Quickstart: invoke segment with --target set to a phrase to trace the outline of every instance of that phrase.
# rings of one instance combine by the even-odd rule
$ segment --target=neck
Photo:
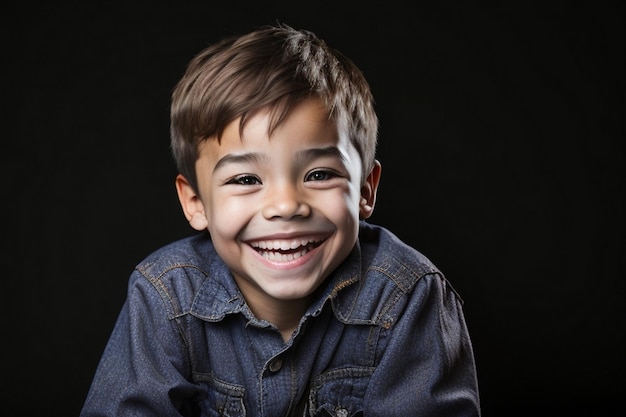
[[[280,332],[284,341],[288,341],[298,326],[301,319],[315,297],[315,292],[305,297],[296,299],[282,299],[274,298],[269,296],[247,280],[243,279],[239,279],[237,275],[234,275],[235,280],[251,311],[258,319],[266,321],[274,325]]]
[[[289,340],[298,326],[301,319],[308,307],[310,302],[310,297],[296,300],[275,300],[271,302],[256,303],[252,300],[247,300],[250,307],[255,316],[260,319],[271,323],[278,328],[285,343]]]
[[[268,312],[266,320],[275,325],[279,330],[285,342],[287,342],[295,331],[308,307],[310,299],[308,298],[301,300],[295,300],[288,302],[283,301],[272,307]]]

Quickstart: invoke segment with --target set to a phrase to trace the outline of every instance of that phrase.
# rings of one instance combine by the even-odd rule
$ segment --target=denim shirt
[[[415,417],[424,416],[481,416],[474,358],[460,298],[436,267],[420,253],[406,245],[384,228],[362,222],[357,243],[349,256],[318,290],[318,296],[302,318],[297,329],[286,343],[272,323],[255,318],[234,281],[228,268],[215,252],[208,234],[201,234],[175,242],[156,251],[138,265],[129,280],[128,295],[102,357],[80,416],[98,416],[337,416]]]

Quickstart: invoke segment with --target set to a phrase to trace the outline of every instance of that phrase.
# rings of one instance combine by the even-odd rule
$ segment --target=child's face
[[[326,110],[318,99],[310,99],[297,106],[269,139],[267,134],[268,112],[261,112],[248,120],[241,138],[239,134],[239,118],[227,126],[220,143],[213,139],[202,143],[196,167],[199,194],[194,193],[184,179],[179,179],[178,188],[185,213],[190,220],[195,213],[204,220],[191,225],[199,229],[208,228],[217,251],[231,269],[236,281],[252,309],[278,301],[299,300],[308,297],[346,257],[352,249],[357,238],[359,218],[368,218],[373,207],[380,168],[378,164],[363,187],[360,155],[347,137],[339,132],[335,123],[328,120]]]

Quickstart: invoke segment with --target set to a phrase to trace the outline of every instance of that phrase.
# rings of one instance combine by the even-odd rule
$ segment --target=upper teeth
[[[265,249],[272,250],[286,250],[295,249],[299,247],[307,245],[316,241],[312,239],[294,239],[292,240],[279,240],[261,241],[251,242],[251,246],[255,248]]]

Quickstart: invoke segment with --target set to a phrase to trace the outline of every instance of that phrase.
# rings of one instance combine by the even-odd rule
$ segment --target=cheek
[[[345,227],[358,223],[359,213],[359,197],[348,193],[336,197],[325,199],[324,203],[320,205],[320,208],[327,218],[331,220],[334,224]]]
[[[217,238],[234,238],[239,232],[249,217],[251,205],[239,202],[236,203],[225,200],[214,199],[220,203],[208,204],[209,209],[207,215],[209,232]]]

